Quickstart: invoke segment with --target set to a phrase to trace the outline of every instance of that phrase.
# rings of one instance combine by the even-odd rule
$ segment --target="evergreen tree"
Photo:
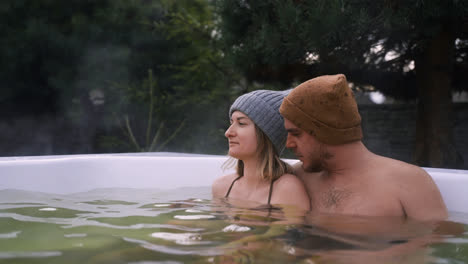
[[[468,66],[467,50],[468,46],[468,2],[457,0],[436,0],[414,1],[384,0],[300,0],[290,1],[274,0],[256,1],[234,0],[219,0],[216,5],[222,19],[221,32],[227,55],[251,81],[278,82],[285,84],[303,81],[322,74],[344,73],[358,87],[372,86],[388,95],[405,100],[418,99],[418,111],[414,162],[422,166],[445,167],[457,167],[463,163],[453,141],[452,130],[453,125],[451,96],[454,89],[466,89]]]

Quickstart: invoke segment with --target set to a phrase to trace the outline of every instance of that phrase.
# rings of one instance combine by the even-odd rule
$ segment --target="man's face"
[[[304,164],[302,166],[305,171],[309,172],[313,172],[318,171],[322,169],[322,162],[320,153],[322,152],[323,145],[319,142],[311,135],[295,125],[290,121],[284,117],[284,124],[288,134],[286,143],[286,147],[292,150],[300,161]]]

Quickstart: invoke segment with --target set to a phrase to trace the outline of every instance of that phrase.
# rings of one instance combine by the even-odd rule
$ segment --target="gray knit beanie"
[[[229,118],[231,118],[233,112],[237,110],[242,112],[250,118],[267,136],[271,141],[276,149],[277,153],[280,155],[285,148],[287,133],[284,127],[284,120],[279,112],[279,108],[285,96],[287,96],[291,90],[281,91],[261,90],[257,90],[243,95],[237,98],[230,108],[229,113]]]

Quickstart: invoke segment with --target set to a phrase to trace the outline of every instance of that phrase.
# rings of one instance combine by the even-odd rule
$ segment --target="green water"
[[[105,189],[70,195],[36,193],[14,190],[0,190],[0,263],[237,263],[468,263],[468,225],[459,223],[468,223],[468,215],[451,213],[450,221],[434,224],[421,223],[384,218],[361,218],[313,215],[285,215],[279,211],[272,212],[234,208],[226,203],[211,201],[210,188],[187,188],[167,191],[155,190]]]

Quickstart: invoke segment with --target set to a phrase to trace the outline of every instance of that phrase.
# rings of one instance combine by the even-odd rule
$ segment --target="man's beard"
[[[314,172],[319,172],[323,170],[323,166],[322,162],[319,161],[314,163],[307,165],[309,166],[304,166],[304,162],[302,163],[302,167],[305,172],[313,173]]]
[[[327,167],[327,160],[328,160],[334,157],[326,148],[324,145],[320,144],[318,148],[318,159],[316,160],[306,167],[304,165],[304,161],[302,165],[304,171],[309,172],[319,172],[323,170]]]

